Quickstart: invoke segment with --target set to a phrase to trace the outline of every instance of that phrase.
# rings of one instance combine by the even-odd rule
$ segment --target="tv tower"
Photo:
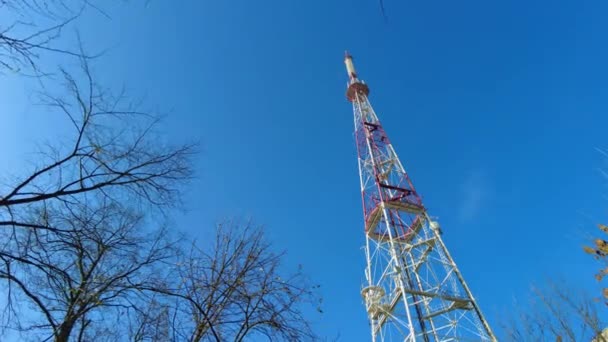
[[[467,285],[442,240],[439,224],[431,219],[393,147],[368,99],[369,87],[357,77],[352,57],[346,52],[345,63],[349,78],[346,96],[353,106],[355,133],[362,197],[366,240],[365,251],[367,263],[362,294],[371,326],[372,341],[497,341]]]

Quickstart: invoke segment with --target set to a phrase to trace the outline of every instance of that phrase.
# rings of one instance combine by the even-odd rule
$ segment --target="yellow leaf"
[[[595,249],[592,248],[587,246],[584,246],[583,249],[586,253],[590,254],[594,254],[596,253]]]
[[[603,290],[603,294],[605,298],[608,298],[608,288],[604,288]]]
[[[608,226],[607,226],[603,224],[598,224],[599,229],[606,233],[608,233]]]

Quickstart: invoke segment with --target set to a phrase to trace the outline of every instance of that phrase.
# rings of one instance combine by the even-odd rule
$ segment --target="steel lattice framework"
[[[351,56],[347,53],[345,59],[349,80],[346,98],[353,104],[355,132],[363,205],[366,241],[365,250],[367,265],[365,272],[366,280],[362,294],[370,321],[373,341],[496,341],[495,337],[441,238],[441,231],[437,222],[431,219],[370,103],[368,86],[357,78]]]

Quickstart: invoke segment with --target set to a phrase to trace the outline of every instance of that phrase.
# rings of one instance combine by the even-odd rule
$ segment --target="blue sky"
[[[247,216],[264,225],[277,248],[288,250],[287,263],[295,268],[299,263],[322,288],[324,315],[311,315],[319,332],[331,338],[340,333],[342,341],[359,341],[370,334],[360,293],[364,265],[362,215],[351,108],[344,95],[347,78],[342,59],[346,48],[353,54],[359,74],[370,86],[372,103],[431,215],[440,217],[446,243],[494,329],[515,298],[525,299],[531,283],[542,283],[547,276],[564,276],[593,291],[594,263],[579,248],[598,221],[607,221],[606,181],[598,170],[608,164],[597,148],[608,148],[606,137],[608,98],[608,47],[605,43],[608,3],[600,1],[521,1],[495,2],[466,0],[457,2],[384,0],[389,23],[383,20],[377,0],[291,1],[227,1],[150,2],[148,6],[118,3],[107,9],[112,19],[91,12],[80,22],[83,39],[90,50],[109,49],[94,67],[103,82],[117,87],[125,83],[133,96],[145,96],[147,105],[167,111],[166,132],[175,141],[200,140],[201,152],[196,161],[197,177],[187,192],[187,213],[176,218],[180,228],[203,238],[214,221],[227,216]],[[8,163],[30,157],[33,144],[61,132],[61,125],[27,101],[32,86],[9,75],[0,87],[5,98],[0,129],[0,143],[6,147],[0,159],[0,171],[19,172]],[[29,135],[15,134],[35,126]]]

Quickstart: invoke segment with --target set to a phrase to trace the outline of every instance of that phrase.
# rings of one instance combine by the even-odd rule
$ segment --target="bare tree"
[[[9,70],[15,72],[32,72],[41,76],[41,70],[39,60],[42,53],[49,53],[58,54],[81,58],[89,58],[76,49],[72,50],[68,48],[69,44],[61,44],[62,33],[74,23],[88,7],[105,14],[92,0],[2,0],[0,4],[0,13],[5,18],[4,23],[0,25],[0,69]]]
[[[0,188],[0,277],[8,289],[5,317],[7,328],[33,333],[38,331],[58,341],[66,341],[69,336],[85,341],[93,331],[97,342],[102,336],[115,341],[116,330],[94,323],[100,319],[100,310],[112,307],[132,310],[145,310],[133,304],[135,291],[143,275],[162,274],[149,269],[169,256],[158,235],[152,240],[142,239],[151,232],[142,228],[143,216],[136,214],[156,208],[161,210],[179,204],[182,184],[192,175],[190,158],[195,148],[191,145],[169,146],[154,131],[160,119],[128,102],[123,92],[115,95],[95,83],[86,59],[81,59],[81,78],[62,70],[65,86],[56,93],[47,92],[41,95],[44,104],[55,112],[47,114],[65,118],[65,122],[73,128],[71,136],[61,137],[41,151],[35,169]],[[44,322],[26,322],[20,318],[33,316]],[[15,305],[17,299],[31,304],[25,307]],[[149,279],[145,280],[146,287],[154,283]],[[129,304],[124,302],[127,293]]]
[[[135,342],[152,341],[164,342],[165,341],[175,341],[186,340],[177,337],[171,327],[172,322],[175,318],[175,313],[172,308],[173,304],[170,302],[173,298],[164,294],[160,294],[159,291],[148,291],[154,294],[147,297],[148,301],[138,310],[127,316],[128,322],[127,333],[123,336],[127,336],[130,340]],[[162,287],[157,288],[162,290]]]
[[[153,132],[159,121],[157,116],[139,110],[132,104],[127,102],[124,92],[115,95],[95,84],[87,60],[82,60],[82,82],[63,69],[64,87],[59,94],[42,94],[43,102],[59,113],[50,115],[62,115],[73,128],[72,135],[65,141],[50,145],[42,152],[38,167],[30,173],[15,181],[13,186],[0,188],[0,227],[56,229],[44,222],[30,222],[24,212],[34,204],[55,205],[79,201],[85,195],[95,193],[117,201],[135,200],[161,207],[178,203],[181,184],[192,176],[190,158],[194,150],[194,145],[168,146]]]
[[[155,132],[159,119],[127,100],[123,92],[114,94],[96,84],[86,58],[81,58],[81,77],[61,69],[65,86],[57,92],[41,94],[42,102],[65,119],[72,133],[42,150],[33,170],[0,188],[0,280],[6,289],[4,327],[21,333],[23,337],[38,340],[114,341],[126,337],[134,341],[190,340],[241,341],[250,336],[266,336],[270,339],[305,340],[315,338],[302,307],[315,301],[316,287],[310,284],[299,268],[294,274],[285,274],[281,268],[282,253],[276,254],[264,239],[262,229],[251,225],[225,224],[219,226],[213,244],[207,247],[192,243],[178,248],[167,241],[164,230],[150,230],[150,208],[163,210],[179,203],[182,185],[192,176],[190,157],[194,151],[194,145],[172,146],[164,143]]]
[[[246,336],[262,335],[274,339],[294,340],[313,339],[314,335],[303,313],[302,305],[313,302],[315,286],[308,283],[300,270],[285,277],[281,269],[282,254],[275,254],[263,237],[262,230],[251,225],[224,224],[219,226],[212,246],[190,245],[178,249],[163,238],[164,231],[152,234],[142,213],[154,208],[163,209],[179,203],[182,184],[192,176],[190,157],[194,150],[193,145],[168,146],[154,133],[158,118],[127,102],[123,93],[115,95],[95,84],[86,59],[82,59],[82,78],[62,70],[65,89],[56,94],[42,94],[43,103],[61,114],[72,128],[72,135],[42,151],[38,168],[0,190],[0,236],[0,276],[8,292],[4,326],[33,339],[113,341],[126,336],[135,341],[191,340],[242,341]]]
[[[301,271],[301,266],[295,273],[285,275],[281,268],[282,253],[275,255],[270,244],[265,241],[262,229],[249,224],[240,225],[234,222],[227,222],[218,225],[214,243],[208,249],[192,244],[187,253],[181,257],[176,268],[176,283],[163,289],[155,288],[149,289],[177,299],[174,305],[166,301],[166,305],[171,307],[169,317],[174,339],[192,341],[243,341],[246,337],[257,336],[264,336],[271,340],[301,341],[306,340],[314,340],[315,336],[303,312],[303,306],[313,304],[321,305],[316,292],[318,286],[310,283]]]
[[[590,341],[593,337],[599,341],[606,342],[604,338],[599,335],[605,327],[598,313],[597,302],[592,298],[579,291],[574,291],[566,287],[563,283],[550,282],[546,287],[532,289],[532,300],[523,308],[517,308],[516,316],[505,319],[502,324],[505,339],[509,341]]]
[[[0,279],[6,280],[9,294],[9,308],[13,315],[8,327],[48,340],[62,341],[75,340],[98,340],[104,330],[109,330],[116,338],[121,332],[120,325],[111,325],[121,315],[127,315],[134,311],[141,310],[147,300],[141,289],[157,282],[163,277],[163,262],[175,257],[174,246],[166,240],[167,231],[163,229],[155,231],[144,228],[144,216],[102,197],[80,203],[64,203],[56,207],[45,206],[43,216],[34,211],[32,220],[48,220],[50,225],[63,228],[59,230],[32,229],[28,228],[19,230],[0,252]],[[26,303],[32,309],[24,316],[17,306]]]

